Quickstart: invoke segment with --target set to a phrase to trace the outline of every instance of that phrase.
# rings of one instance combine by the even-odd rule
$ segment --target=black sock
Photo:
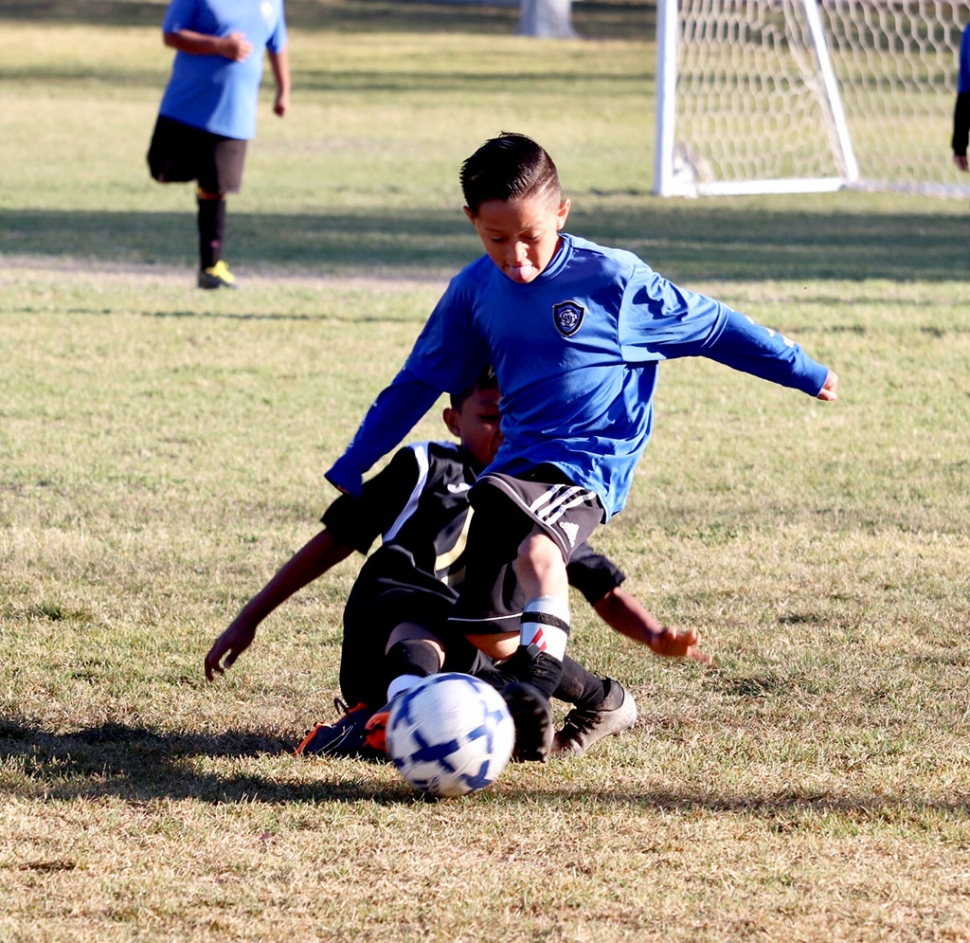
[[[226,201],[222,199],[205,199],[198,197],[198,221],[200,268],[205,269],[212,268],[222,257],[222,247],[225,233],[226,215]]]
[[[385,657],[385,666],[388,682],[401,675],[411,675],[419,677],[425,677],[438,672],[440,664],[438,651],[430,641],[423,639],[407,639],[396,643],[389,649]]]
[[[563,669],[559,684],[555,691],[553,696],[568,703],[581,707],[591,707],[602,703],[606,696],[606,692],[603,680],[593,674],[566,654],[563,660]]]
[[[510,676],[510,680],[518,680],[526,682],[539,689],[547,698],[551,698],[558,687],[563,674],[563,663],[546,652],[535,652],[533,647],[520,646],[512,657],[502,667]]]
[[[493,665],[486,668],[481,668],[475,671],[475,676],[497,690],[500,691],[513,679],[508,675],[498,666]]]

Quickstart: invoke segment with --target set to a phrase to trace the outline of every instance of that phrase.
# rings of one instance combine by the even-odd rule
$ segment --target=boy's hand
[[[838,382],[838,376],[830,370],[828,373],[826,380],[817,396],[818,399],[825,401],[836,401],[838,398],[837,392]]]
[[[241,62],[248,58],[253,49],[252,43],[246,39],[245,34],[240,32],[234,32],[222,38],[220,53],[226,58],[237,62]]]
[[[255,636],[255,627],[246,626],[233,622],[216,640],[205,658],[205,675],[210,682],[214,680],[214,673],[222,674],[225,668],[230,667],[252,642]]]
[[[699,634],[695,628],[681,631],[668,628],[664,628],[652,636],[648,642],[648,646],[655,654],[665,657],[686,657],[706,665],[713,665],[713,658],[699,649]]]

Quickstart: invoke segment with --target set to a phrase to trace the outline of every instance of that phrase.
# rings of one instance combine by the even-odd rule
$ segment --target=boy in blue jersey
[[[487,254],[464,268],[450,283],[397,376],[377,398],[344,455],[327,471],[327,479],[344,491],[358,494],[364,472],[406,434],[442,391],[461,390],[486,362],[494,365],[502,395],[503,444],[469,496],[476,511],[468,541],[468,576],[453,618],[483,651],[508,660],[516,680],[504,692],[516,721],[518,756],[543,761],[551,754],[553,735],[548,699],[559,683],[569,630],[567,562],[595,527],[623,509],[636,465],[652,431],[654,392],[661,360],[700,355],[825,400],[835,400],[838,378],[790,341],[715,300],[677,287],[629,252],[603,247],[563,232],[571,202],[563,198],[555,165],[542,147],[523,135],[503,134],[488,141],[463,163],[461,177],[466,213]],[[499,601],[496,587],[509,587],[508,570],[515,566],[521,596]]]
[[[345,607],[340,673],[341,694],[352,707],[338,723],[315,725],[297,752],[339,755],[380,752],[377,708],[418,679],[442,669],[484,673],[498,686],[499,675],[447,620],[457,597],[465,567],[464,551],[471,514],[467,496],[480,470],[493,459],[500,443],[498,392],[493,373],[486,371],[472,388],[453,398],[442,419],[460,443],[415,443],[400,450],[382,472],[368,481],[360,498],[340,496],[323,515],[324,529],[303,547],[245,607],[212,647],[204,662],[208,679],[232,664],[252,642],[261,621],[293,594],[356,550],[365,554],[379,534],[382,545],[368,557],[355,582]],[[707,663],[711,660],[698,650],[696,631],[679,632],[663,628],[621,585],[625,576],[608,560],[586,546],[571,560],[569,578],[607,622],[622,633],[665,656],[686,656]],[[570,659],[556,696],[575,705],[557,735],[555,753],[581,755],[600,738],[627,730],[636,719],[635,702],[616,679],[598,678]]]
[[[197,282],[202,289],[235,288],[235,279],[222,257],[226,220],[226,194],[240,191],[247,141],[255,136],[258,91],[262,75],[264,49],[268,55],[276,84],[273,112],[282,117],[288,113],[290,90],[286,24],[281,0],[172,0],[162,25],[164,44],[177,50],[170,79],[163,96],[148,156],[151,176],[160,182],[197,181],[198,225],[200,264]]]
[[[957,167],[965,173],[968,169],[967,148],[970,135],[970,23],[968,23],[963,32],[960,45],[956,101],[954,110],[953,129],[951,144],[954,155],[954,161]]]

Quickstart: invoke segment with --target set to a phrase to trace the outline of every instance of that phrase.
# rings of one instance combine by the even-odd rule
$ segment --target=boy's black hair
[[[470,385],[458,393],[450,395],[450,404],[452,409],[456,410],[460,410],[466,401],[473,393],[476,389],[481,390],[489,390],[497,388],[497,380],[493,366],[486,366],[479,374],[474,383]]]
[[[509,201],[548,193],[556,198],[557,204],[561,199],[561,188],[556,166],[546,151],[537,143],[525,135],[503,131],[498,137],[488,140],[462,164],[460,178],[465,204],[473,214],[477,214],[482,203],[492,200]]]

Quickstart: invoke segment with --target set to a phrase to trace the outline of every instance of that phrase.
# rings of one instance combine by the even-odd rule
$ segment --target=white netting
[[[840,179],[857,186],[962,193],[968,181],[954,166],[949,148],[961,30],[970,17],[970,2],[933,3],[921,0],[818,0],[818,12],[841,104],[828,96],[805,7],[816,0],[679,0],[674,173],[681,181],[694,180],[703,192],[707,183],[788,178]],[[833,106],[843,108],[849,147],[840,146]],[[858,163],[858,180],[854,180],[852,155]]]

